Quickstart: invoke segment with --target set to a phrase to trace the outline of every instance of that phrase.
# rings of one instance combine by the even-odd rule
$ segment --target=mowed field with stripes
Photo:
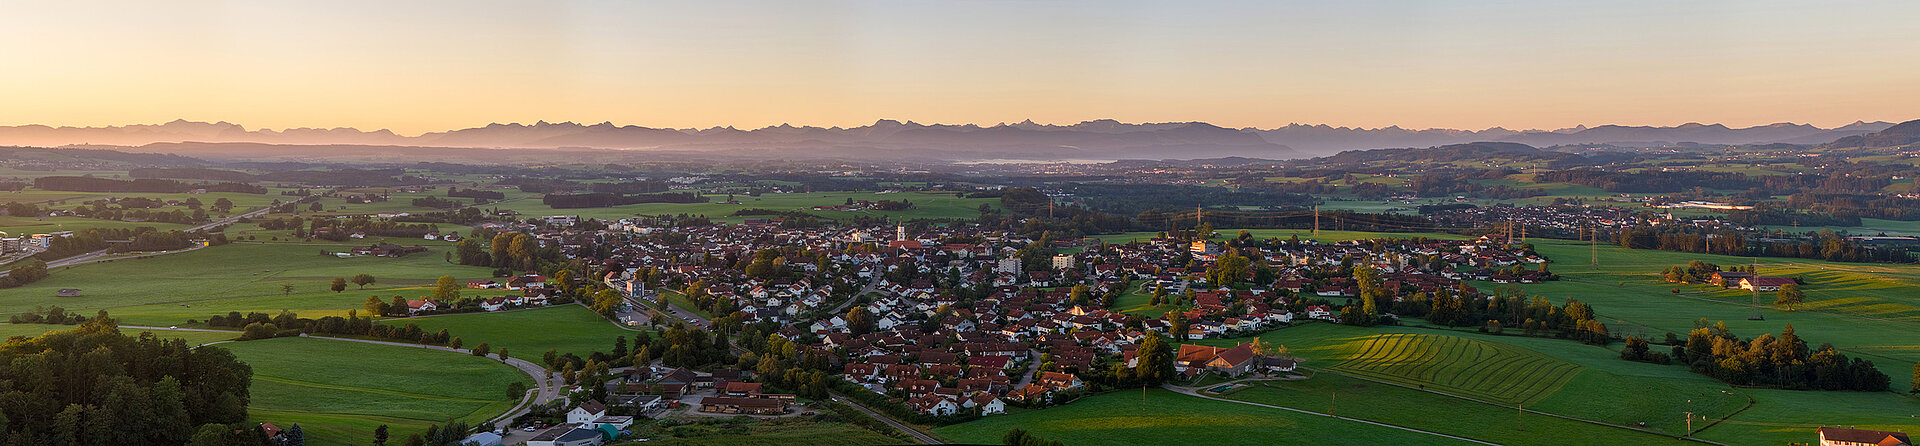
[[[1505,404],[1520,405],[1541,399],[1563,386],[1585,367],[1516,346],[1452,336],[1401,333],[1376,335],[1361,341],[1358,353],[1328,368],[1347,374]]]

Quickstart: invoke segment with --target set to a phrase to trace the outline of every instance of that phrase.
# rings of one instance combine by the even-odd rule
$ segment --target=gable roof
[[[596,400],[589,400],[579,405],[578,408],[583,410],[591,414],[605,414],[607,410],[606,406],[602,403]]]
[[[1823,441],[1845,442],[1875,444],[1882,446],[1910,445],[1910,441],[1905,433],[1880,431],[1821,427],[1818,431]]]

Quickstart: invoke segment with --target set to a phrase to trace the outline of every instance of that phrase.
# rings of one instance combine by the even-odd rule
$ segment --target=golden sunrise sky
[[[1561,128],[1581,124],[1674,125],[1691,121],[1746,126],[1788,121],[1831,127],[1859,120],[1903,121],[1920,118],[1920,1],[1571,1],[1432,2],[1394,1],[1137,2],[1125,1],[555,1],[8,1],[0,5],[0,123],[93,126],[164,122],[179,118],[273,128],[350,126],[412,134],[499,122],[570,121],[672,127],[799,125],[854,126],[885,118],[933,123],[1072,122],[1106,117],[1131,122],[1200,120],[1231,127],[1321,123],[1349,126]]]

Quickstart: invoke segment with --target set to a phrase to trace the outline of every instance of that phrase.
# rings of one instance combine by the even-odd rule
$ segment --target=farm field
[[[1523,414],[1511,408],[1476,403],[1410,389],[1386,385],[1331,373],[1320,373],[1310,379],[1294,381],[1271,381],[1259,382],[1226,396],[1231,399],[1322,412],[1333,412],[1339,415],[1411,427],[1502,444],[1536,444],[1542,436],[1554,438],[1553,444],[1586,445],[1635,444],[1641,445],[1688,444],[1671,436],[1604,426],[1532,413]]]
[[[133,222],[76,217],[47,217],[43,218],[0,216],[0,231],[13,236],[26,235],[64,231],[77,231],[100,228],[107,229],[131,229],[139,227],[151,227],[161,231],[191,228],[191,225],[171,223],[147,222]]]
[[[1861,218],[1861,226],[1850,227],[1842,226],[1762,226],[1763,229],[1788,231],[1794,233],[1818,232],[1822,230],[1843,231],[1849,234],[1860,236],[1868,236],[1884,234],[1891,236],[1920,236],[1920,221],[1905,221],[1868,218]]]
[[[1909,432],[1920,431],[1920,420],[1914,417],[1920,413],[1920,403],[1912,397],[1887,393],[1833,392],[1812,392],[1781,390],[1746,390],[1742,392],[1755,398],[1753,407],[1735,417],[1696,434],[1700,438],[1732,444],[1786,444],[1790,442],[1814,443],[1817,438],[1815,432],[1818,427],[1840,425],[1861,429]]]
[[[617,219],[643,215],[677,214],[704,215],[715,221],[737,223],[749,217],[733,216],[734,212],[744,209],[765,209],[781,211],[799,211],[834,219],[847,219],[855,217],[885,217],[893,219],[932,218],[973,218],[979,215],[978,208],[982,203],[998,209],[1000,200],[984,198],[959,198],[950,193],[927,193],[913,192],[885,193],[848,191],[780,194],[764,194],[758,197],[735,195],[738,204],[725,204],[725,195],[706,194],[714,201],[707,203],[648,203],[605,208],[555,209],[543,204],[538,197],[504,201],[487,207],[521,212],[525,216],[534,217],[548,215],[575,215],[585,218]],[[876,201],[883,200],[910,200],[917,208],[903,211],[811,211],[810,207],[843,205],[847,199]]]
[[[613,443],[620,445],[718,446],[782,446],[805,445],[841,445],[854,446],[899,444],[901,440],[885,436],[852,424],[836,422],[814,423],[778,423],[752,424],[733,430],[697,425],[692,425],[673,428],[687,436],[657,437],[644,442],[619,442]]]
[[[1602,247],[1598,251],[1601,267],[1587,266],[1588,247],[1575,241],[1534,240],[1535,248],[1556,262],[1553,271],[1564,277],[1561,281],[1525,286],[1525,291],[1559,301],[1571,296],[1593,305],[1599,318],[1617,335],[1635,334],[1660,339],[1669,331],[1682,335],[1694,328],[1695,320],[1724,321],[1736,335],[1748,338],[1764,333],[1778,333],[1790,323],[1800,337],[1813,344],[1830,343],[1842,352],[1871,360],[1892,379],[1895,390],[1908,388],[1913,364],[1920,359],[1920,296],[1920,267],[1904,265],[1851,264],[1802,259],[1757,258],[1760,274],[1801,276],[1806,279],[1806,302],[1792,312],[1771,307],[1772,293],[1760,293],[1761,309],[1750,306],[1751,298],[1745,291],[1701,291],[1709,286],[1667,284],[1657,276],[1660,270],[1696,259],[1724,265],[1747,265],[1757,261],[1753,258]],[[1758,313],[1764,320],[1748,320]]]
[[[1259,337],[1269,343],[1288,347],[1293,355],[1303,359],[1305,367],[1346,374],[1411,388],[1422,388],[1497,403],[1498,410],[1510,416],[1516,412],[1513,403],[1496,399],[1508,391],[1500,385],[1544,388],[1526,400],[1527,409],[1623,425],[1645,422],[1648,428],[1678,436],[1684,429],[1684,411],[1716,418],[1731,414],[1748,402],[1743,395],[1724,393],[1731,387],[1708,378],[1690,373],[1682,366],[1663,366],[1619,360],[1615,350],[1556,339],[1485,335],[1474,332],[1395,326],[1366,328],[1322,323],[1310,323],[1265,333]],[[1358,374],[1348,362],[1366,356],[1368,345],[1409,336],[1424,338],[1455,338],[1459,341],[1429,342],[1424,347],[1467,346],[1502,352],[1505,356],[1479,359],[1483,361],[1510,364],[1525,360],[1544,361],[1575,372],[1566,377],[1538,374],[1521,379],[1513,375],[1493,375],[1462,385],[1444,386],[1455,375],[1440,374],[1430,378],[1416,371],[1452,368],[1457,375],[1478,368],[1498,368],[1499,363],[1486,366],[1466,362],[1462,357],[1405,355],[1403,362],[1386,364]],[[1200,340],[1192,343],[1229,347],[1248,338]],[[1647,389],[1659,392],[1618,392],[1623,388]],[[1541,382],[1557,379],[1561,384],[1549,386]],[[1454,348],[1455,352],[1468,353],[1473,348]],[[1403,374],[1384,373],[1395,371],[1411,372]],[[1357,412],[1348,415],[1366,418]]]
[[[424,293],[413,291],[392,292],[390,288],[424,286],[443,274],[463,279],[491,277],[490,268],[446,264],[441,255],[449,247],[437,246],[430,251],[401,258],[358,257],[345,259],[319,256],[320,246],[248,244],[234,244],[151,258],[120,260],[53,269],[50,277],[30,285],[5,291],[10,298],[0,302],[0,314],[29,311],[42,306],[60,306],[74,312],[92,313],[94,309],[108,308],[117,317],[127,317],[130,324],[164,325],[182,322],[179,318],[156,320],[141,318],[143,313],[181,314],[162,311],[157,304],[172,305],[185,312],[183,303],[195,307],[188,313],[204,319],[210,309],[257,309],[251,299],[284,298],[267,309],[355,309],[369,294],[418,296]],[[378,281],[365,292],[351,285],[346,293],[326,291],[332,279],[362,273],[373,274]],[[82,290],[82,297],[55,297],[57,289],[74,288]],[[295,301],[281,287],[282,283],[294,285],[294,294],[306,298]],[[223,300],[224,304],[209,307],[192,301]],[[126,312],[118,308],[143,305],[148,307]]]
[[[1580,366],[1529,350],[1508,345],[1452,336],[1416,334],[1385,334],[1361,342],[1360,352],[1327,368],[1350,374],[1388,381],[1418,383],[1423,387],[1443,392],[1486,399],[1504,404],[1523,404],[1540,399],[1557,390],[1581,370]]]
[[[136,337],[145,332],[153,333],[156,337],[164,339],[183,339],[190,346],[234,339],[239,335],[235,333],[225,333],[190,331],[146,330],[123,327],[119,329],[122,334]],[[71,329],[77,327],[73,325],[39,324],[14,324],[0,323],[0,340],[15,336],[36,337],[48,332]]]
[[[561,353],[574,353],[583,357],[593,350],[609,351],[613,349],[615,336],[636,336],[637,332],[621,329],[581,305],[561,305],[555,307],[492,313],[455,314],[383,320],[384,324],[400,326],[411,323],[420,326],[423,331],[434,332],[446,328],[453,336],[460,337],[468,348],[484,342],[494,349],[507,347],[511,356],[525,358],[536,358],[550,349],[556,349]]]
[[[518,401],[508,397],[507,384],[517,381],[529,384],[523,372],[493,360],[443,351],[308,338],[282,338],[221,344],[253,368],[250,411],[255,420],[285,426],[300,423],[311,444],[354,444],[369,440],[374,426],[387,423],[398,438],[423,430],[429,425],[457,419],[477,424],[506,411]]]
[[[1035,435],[1073,445],[1088,444],[1245,445],[1301,444],[1468,444],[1457,440],[1349,421],[1189,396],[1162,389],[1151,389],[1144,392],[1120,391],[1088,397],[1066,405],[1039,410],[1019,411],[965,423],[935,428],[934,433],[952,442],[980,444],[998,444],[1002,435],[1012,428],[1022,428]]]

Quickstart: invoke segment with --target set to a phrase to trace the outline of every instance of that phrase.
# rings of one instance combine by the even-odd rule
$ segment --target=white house
[[[1001,414],[1005,412],[1005,404],[1003,401],[989,393],[981,392],[966,401],[963,406],[967,408],[972,408],[979,407],[982,415]]]
[[[574,408],[568,412],[567,418],[567,422],[584,425],[591,425],[601,418],[606,416],[607,412],[607,408],[603,403],[593,400],[589,400]]]

